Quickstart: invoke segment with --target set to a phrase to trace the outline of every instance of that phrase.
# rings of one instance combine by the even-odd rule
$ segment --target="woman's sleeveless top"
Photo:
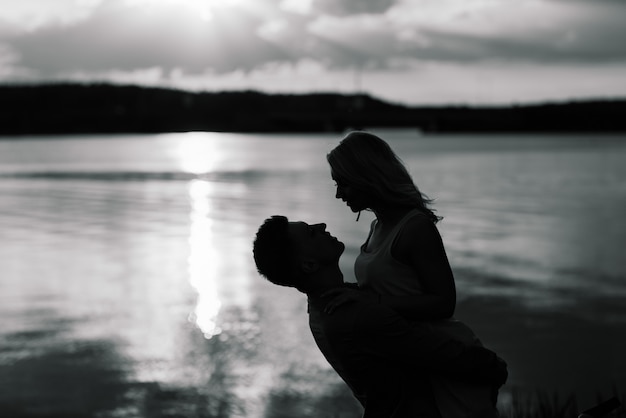
[[[360,287],[371,289],[380,295],[399,296],[423,294],[423,289],[414,269],[407,265],[398,261],[392,256],[391,251],[399,233],[407,222],[415,216],[425,216],[415,209],[406,214],[377,248],[368,251],[367,247],[377,222],[375,219],[372,223],[370,233],[366,241],[361,247],[359,255],[356,259],[354,269],[356,279]]]

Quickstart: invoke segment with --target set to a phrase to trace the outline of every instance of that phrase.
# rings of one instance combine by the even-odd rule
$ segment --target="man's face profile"
[[[324,265],[337,262],[345,247],[343,243],[326,231],[326,224],[318,224],[310,225],[304,222],[289,222],[289,237],[294,246],[295,253],[300,260],[307,261],[313,261],[321,265]]]

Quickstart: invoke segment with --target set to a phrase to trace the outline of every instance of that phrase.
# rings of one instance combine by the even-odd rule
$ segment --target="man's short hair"
[[[257,232],[253,245],[253,254],[258,272],[272,283],[283,286],[296,287],[295,280],[295,271],[294,267],[295,257],[293,245],[289,237],[289,221],[285,216],[275,215],[264,221]]]

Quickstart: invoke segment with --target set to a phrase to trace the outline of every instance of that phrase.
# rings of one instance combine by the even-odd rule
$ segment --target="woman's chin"
[[[358,213],[364,210],[366,210],[366,208],[361,207],[361,206],[349,205],[349,207],[353,213]]]

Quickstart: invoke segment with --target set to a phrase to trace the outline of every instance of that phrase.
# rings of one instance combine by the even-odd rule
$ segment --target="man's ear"
[[[316,259],[309,258],[302,258],[300,261],[300,267],[303,273],[307,274],[311,274],[315,272],[319,269],[320,266]]]

